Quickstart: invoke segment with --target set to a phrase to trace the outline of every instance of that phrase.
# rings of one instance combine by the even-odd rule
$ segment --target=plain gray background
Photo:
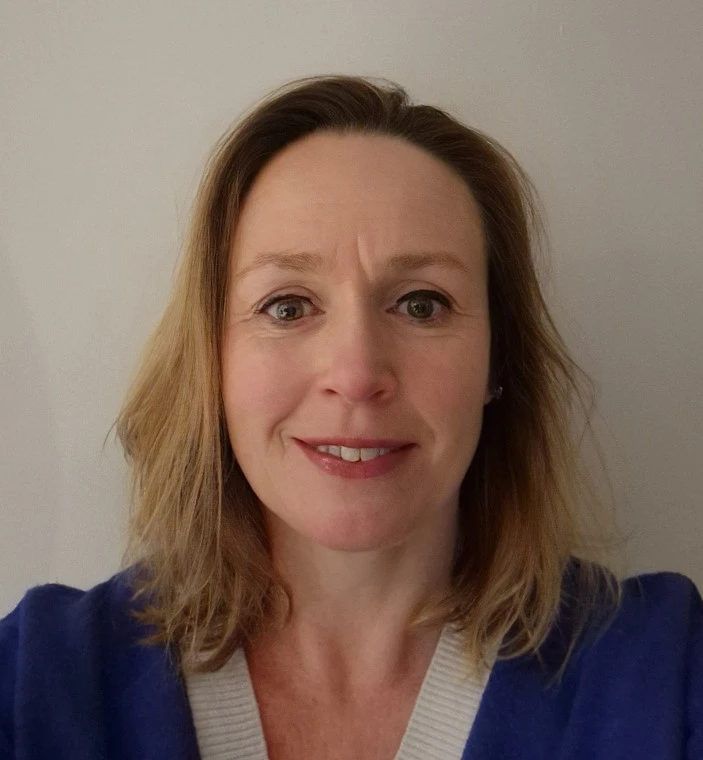
[[[123,550],[126,509],[126,467],[116,445],[102,442],[117,413],[141,347],[164,306],[199,173],[211,145],[244,109],[281,82],[307,74],[350,73],[389,77],[405,85],[416,99],[440,105],[503,142],[530,172],[546,208],[554,261],[547,297],[577,359],[598,383],[598,418],[623,526],[633,534],[625,549],[630,572],[669,569],[685,572],[703,587],[702,517],[703,249],[703,4],[698,0],[530,0],[378,0],[283,2],[78,1],[34,2],[4,0],[0,12],[0,610],[7,611],[29,585],[52,580],[87,587],[115,572]]]

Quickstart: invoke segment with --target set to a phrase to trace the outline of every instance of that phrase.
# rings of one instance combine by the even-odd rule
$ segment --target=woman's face
[[[488,402],[490,335],[485,247],[477,207],[465,184],[445,164],[405,141],[388,136],[319,133],[293,144],[273,158],[256,180],[242,208],[232,249],[222,364],[225,416],[234,453],[247,479],[264,506],[269,525],[328,548],[356,551],[386,548],[444,531],[455,522],[460,484],[474,454],[480,434],[484,404]],[[318,454],[312,444],[321,440],[347,446]],[[405,448],[364,461],[347,462],[360,454],[363,460],[403,443]]]

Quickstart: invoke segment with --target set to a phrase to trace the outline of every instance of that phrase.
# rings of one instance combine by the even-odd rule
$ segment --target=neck
[[[352,684],[390,683],[401,680],[418,662],[428,663],[442,629],[439,625],[411,627],[409,623],[424,604],[447,590],[450,580],[456,527],[455,518],[432,535],[410,536],[400,545],[371,551],[351,552],[327,548],[313,543],[273,519],[269,527],[273,557],[277,569],[289,586],[291,594],[291,613],[283,628],[264,637],[259,645],[270,658],[275,651],[295,671],[306,674],[319,683]]]

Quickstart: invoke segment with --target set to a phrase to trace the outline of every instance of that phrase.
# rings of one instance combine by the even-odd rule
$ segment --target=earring
[[[498,399],[499,401],[502,396],[503,392],[503,386],[501,385],[496,387],[493,393],[493,399],[497,401]]]

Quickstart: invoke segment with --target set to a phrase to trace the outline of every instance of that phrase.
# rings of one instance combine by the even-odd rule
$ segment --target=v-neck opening
[[[490,674],[490,668],[472,669],[466,659],[460,634],[446,625],[442,630],[418,694],[409,720],[395,756],[393,760],[459,760],[462,756]],[[244,649],[239,648],[220,670],[214,673],[190,674],[185,680],[202,760],[268,760],[267,748],[259,709]]]

